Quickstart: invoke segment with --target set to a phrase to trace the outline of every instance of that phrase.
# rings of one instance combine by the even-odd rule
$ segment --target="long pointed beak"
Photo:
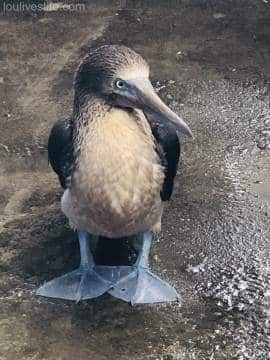
[[[137,102],[137,106],[143,110],[149,121],[160,123],[163,127],[169,124],[175,128],[175,130],[180,132],[184,134],[189,137],[193,138],[192,132],[188,125],[163,102],[156,93],[150,81],[146,78],[136,78],[138,79],[129,80],[128,82],[129,88],[132,94],[133,99]]]

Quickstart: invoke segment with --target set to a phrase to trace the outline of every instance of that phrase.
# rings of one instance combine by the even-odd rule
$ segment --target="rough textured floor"
[[[61,10],[59,3],[45,11],[10,11],[0,14],[0,231],[0,360],[44,360],[161,359],[165,360],[250,359],[262,360],[270,359],[270,226],[270,104],[269,100],[270,42],[270,2],[266,0],[223,0],[119,1],[111,2],[83,0],[84,11]],[[153,81],[163,99],[188,122],[196,137],[193,142],[183,139],[182,165],[178,175],[173,199],[168,205],[163,220],[163,231],[152,250],[152,268],[162,277],[170,281],[182,295],[184,305],[132,307],[108,296],[78,304],[35,297],[35,291],[39,284],[75,267],[78,262],[78,248],[76,240],[59,208],[60,188],[47,162],[46,145],[49,130],[56,119],[69,113],[72,106],[72,77],[79,59],[91,48],[108,43],[123,43],[140,52],[151,64]]]

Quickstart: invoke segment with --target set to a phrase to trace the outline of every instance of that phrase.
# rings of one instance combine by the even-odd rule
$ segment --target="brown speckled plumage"
[[[160,229],[160,223],[163,205],[160,196],[160,191],[164,178],[164,172],[154,148],[154,140],[148,123],[141,111],[127,112],[118,108],[107,108],[104,103],[102,108],[95,100],[90,112],[83,113],[90,115],[88,121],[92,124],[86,128],[79,127],[76,138],[75,149],[79,146],[79,154],[76,160],[74,172],[71,183],[71,188],[66,191],[62,200],[62,209],[69,219],[73,227],[86,230],[93,234],[111,237],[120,237],[134,234],[151,229],[156,230]]]
[[[75,91],[81,92],[84,87],[87,91],[92,90],[95,92],[100,91],[106,92],[108,90],[104,86],[117,74],[118,77],[125,76],[127,73],[130,77],[133,72],[138,75],[149,76],[149,67],[145,60],[137,53],[129,48],[119,45],[104,45],[85,57],[81,62],[77,70],[75,77]]]
[[[73,227],[96,235],[100,235],[112,238],[131,235],[150,230],[156,231],[160,230],[163,205],[160,194],[165,175],[163,166],[155,147],[155,141],[148,121],[144,114],[141,110],[114,106],[113,101],[112,81],[116,78],[128,79],[149,78],[149,67],[142,57],[130,49],[123,46],[103,46],[86,57],[79,66],[75,79],[75,99],[73,117],[73,130],[74,164],[69,188],[65,190],[62,199],[62,209]]]

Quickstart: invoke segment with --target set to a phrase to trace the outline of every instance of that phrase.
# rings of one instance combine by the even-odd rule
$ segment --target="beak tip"
[[[188,132],[187,130],[183,131],[183,129],[177,129],[177,132],[184,135],[185,136],[193,141],[195,138],[193,134],[190,130]]]
[[[183,135],[185,135],[192,140],[196,139],[195,138],[193,132],[188,128],[189,129],[184,129],[186,130],[181,132],[185,134]]]

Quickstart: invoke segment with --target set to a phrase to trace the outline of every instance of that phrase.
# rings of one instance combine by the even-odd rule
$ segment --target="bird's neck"
[[[79,119],[81,118],[81,114],[85,112],[88,108],[94,107],[98,105],[104,106],[106,104],[107,100],[106,98],[97,94],[93,92],[88,91],[84,89],[75,89],[74,101],[73,106],[73,114],[75,119]]]

